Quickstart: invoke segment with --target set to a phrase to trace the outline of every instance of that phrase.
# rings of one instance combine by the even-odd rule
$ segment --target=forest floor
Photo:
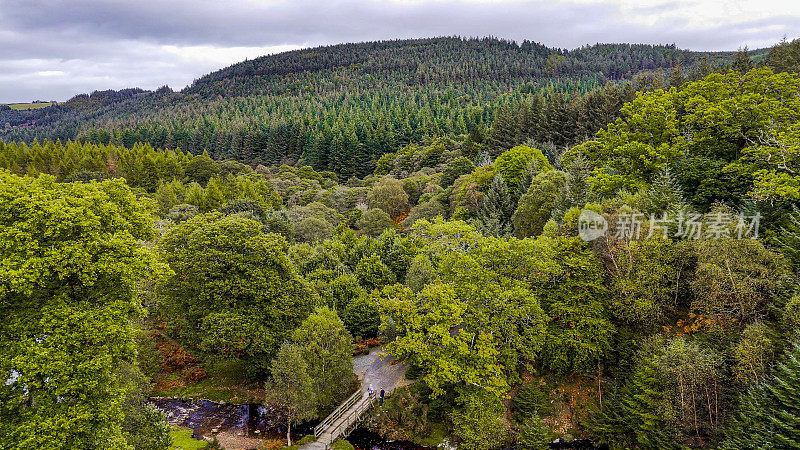
[[[249,438],[226,432],[221,432],[216,435],[218,441],[225,450],[256,450],[261,448],[266,442],[262,439]]]

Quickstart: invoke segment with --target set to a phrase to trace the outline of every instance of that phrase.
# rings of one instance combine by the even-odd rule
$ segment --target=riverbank
[[[149,401],[164,413],[170,425],[192,430],[192,437],[196,439],[209,439],[215,435],[226,450],[243,450],[256,447],[269,441],[283,442],[285,438],[285,418],[277,411],[265,406],[253,403],[241,405],[207,400],[190,400],[172,398],[152,397]],[[293,427],[293,438],[298,440],[304,436],[313,432],[314,422]]]

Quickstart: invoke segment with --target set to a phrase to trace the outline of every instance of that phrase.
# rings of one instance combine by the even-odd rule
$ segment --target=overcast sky
[[[640,1],[618,0],[495,0],[491,1],[423,0],[291,0],[147,0],[125,1],[93,0],[0,0],[0,103],[50,99],[63,101],[78,93],[132,87],[151,89],[167,84],[177,91],[206,73],[248,58],[297,48],[342,42],[451,35],[502,37],[519,41],[526,39],[566,49],[599,42],[675,43],[681,48],[700,50],[734,50],[745,45],[752,49],[771,45],[786,35],[790,39],[800,36],[800,0],[716,0]]]

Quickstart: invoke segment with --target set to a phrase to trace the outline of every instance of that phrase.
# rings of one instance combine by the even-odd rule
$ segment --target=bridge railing
[[[335,428],[330,430],[331,442],[342,436],[347,436],[355,427],[359,422],[363,414],[373,406],[375,401],[376,396],[373,395],[365,399],[348,413],[344,417]]]
[[[364,393],[360,388],[359,390],[341,404],[328,416],[314,428],[314,435],[316,439],[327,429],[332,425],[344,414],[363,397]]]

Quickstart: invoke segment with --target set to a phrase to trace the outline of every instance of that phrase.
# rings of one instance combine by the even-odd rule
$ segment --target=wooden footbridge
[[[402,384],[407,366],[399,363],[392,357],[382,355],[381,349],[373,349],[370,354],[354,358],[354,370],[361,380],[361,388],[341,404],[313,430],[317,441],[303,445],[300,449],[327,449],[335,440],[344,438],[356,427],[366,412],[377,402],[378,393],[382,388],[388,396],[394,389]],[[371,397],[368,391],[370,384],[375,391]]]

